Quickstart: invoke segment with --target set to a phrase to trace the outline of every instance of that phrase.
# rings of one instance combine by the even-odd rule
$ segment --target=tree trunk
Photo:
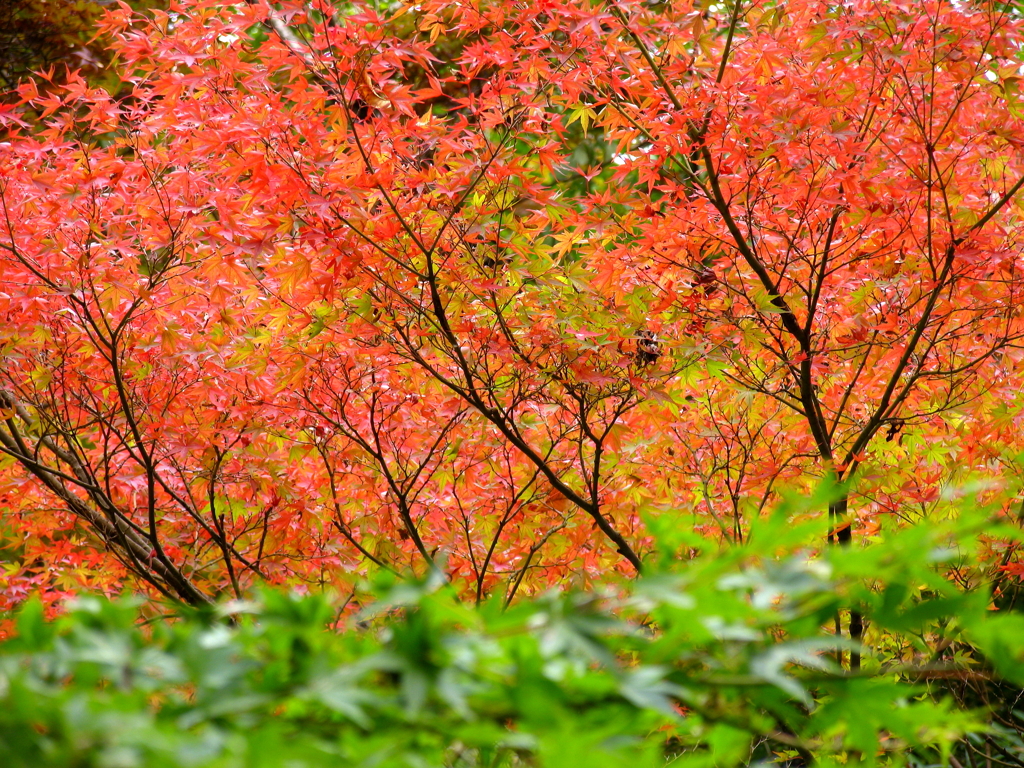
[[[829,525],[828,542],[833,545],[848,546],[852,543],[852,522],[849,518],[849,492],[844,488],[838,498],[829,505]],[[861,641],[864,629],[862,615],[857,611],[851,610],[850,614],[849,631],[850,638],[856,643]],[[855,671],[859,669],[861,660],[859,652],[853,650],[850,656],[850,670]],[[837,655],[842,659],[842,652]]]

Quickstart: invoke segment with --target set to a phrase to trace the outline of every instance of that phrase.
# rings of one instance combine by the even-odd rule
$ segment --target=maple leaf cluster
[[[534,590],[558,579],[638,572],[653,548],[645,522],[668,516],[708,537],[737,541],[783,487],[808,488],[827,476],[847,483],[829,510],[839,542],[886,523],[944,514],[942,489],[977,474],[1012,487],[1020,436],[1021,245],[1021,18],[997,4],[957,2],[577,2],[249,3],[182,2],[146,15],[113,6],[104,17],[123,83],[99,89],[77,74],[43,93],[29,80],[4,112],[0,168],[0,445],[9,596],[90,578],[110,590],[128,573],[158,592],[196,603],[264,581],[343,589],[367,569],[442,570],[471,596]]]

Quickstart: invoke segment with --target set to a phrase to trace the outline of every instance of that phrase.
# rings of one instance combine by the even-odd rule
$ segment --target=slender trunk
[[[838,498],[829,505],[829,520],[830,524],[828,538],[830,544],[842,546],[849,546],[852,541],[852,522],[849,518],[849,492],[844,488]],[[856,643],[860,642],[864,632],[863,618],[860,612],[851,609],[850,615],[849,630],[850,638]],[[861,658],[859,652],[853,650],[850,656],[850,670],[855,671],[860,668]],[[839,658],[843,657],[840,651]]]

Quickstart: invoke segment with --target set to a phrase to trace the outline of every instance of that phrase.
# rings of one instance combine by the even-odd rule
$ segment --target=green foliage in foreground
[[[992,710],[957,703],[935,681],[971,679],[988,691],[1017,691],[1024,682],[1024,615],[990,610],[989,589],[959,590],[944,575],[952,568],[969,574],[977,542],[972,530],[1014,536],[968,514],[954,528],[935,525],[904,530],[862,549],[811,554],[798,548],[822,532],[791,525],[782,513],[753,533],[751,544],[656,570],[637,583],[601,593],[549,594],[506,610],[498,602],[468,607],[440,582],[378,585],[376,602],[340,633],[323,628],[334,621],[336,608],[325,598],[265,592],[252,601],[139,625],[137,603],[81,598],[67,616],[48,624],[35,603],[20,611],[17,638],[0,645],[0,762],[8,768],[170,766],[294,767],[339,766],[733,766],[769,761],[833,764],[911,763],[917,765],[967,762],[970,744],[987,744],[1007,764],[1021,757],[1018,735],[995,720]],[[861,672],[845,672],[836,665],[836,640],[827,631],[838,611],[860,608],[870,624]],[[665,534],[661,544],[674,551],[682,543]]]

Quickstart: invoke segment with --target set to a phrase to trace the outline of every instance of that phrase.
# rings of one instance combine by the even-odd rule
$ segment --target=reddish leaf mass
[[[946,512],[943,488],[980,475],[1012,487],[1020,445],[1022,112],[1016,87],[1022,38],[1020,18],[975,2],[578,2],[426,2],[398,6],[185,2],[141,17],[122,4],[104,16],[124,83],[97,89],[77,75],[42,95],[30,81],[0,116],[0,269],[3,543],[17,562],[4,576],[4,599],[83,584],[114,591],[128,573],[157,592],[196,603],[264,581],[345,588],[369,568],[443,570],[471,596],[537,590],[556,580],[636,573],[653,553],[645,521],[663,517],[713,538],[738,540],[784,486],[806,489],[828,474],[851,483],[829,510],[839,542],[877,530],[885,515],[908,521]]]

